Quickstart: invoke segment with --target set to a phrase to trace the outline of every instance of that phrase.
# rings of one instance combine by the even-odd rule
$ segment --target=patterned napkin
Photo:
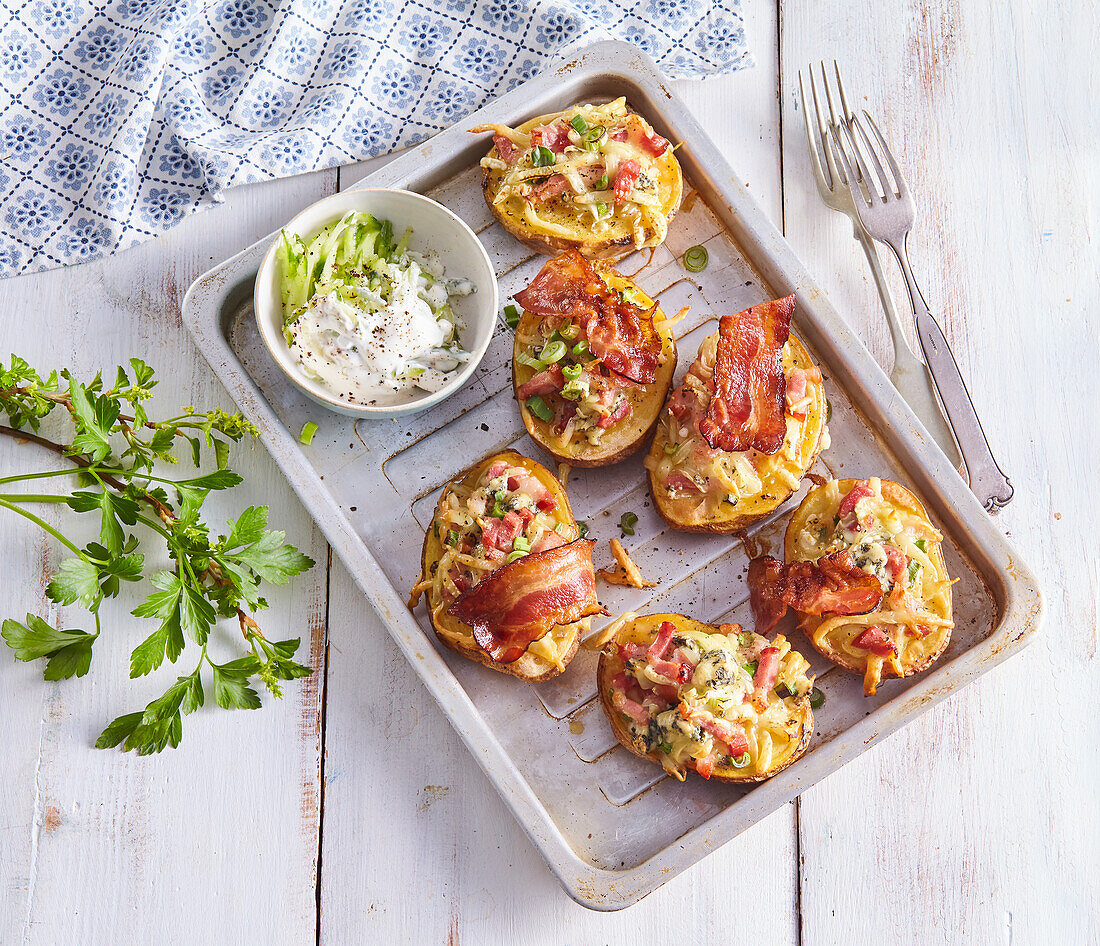
[[[748,64],[739,0],[0,0],[0,277],[99,258],[161,234],[191,212],[220,200],[226,187],[354,162],[418,142],[541,70],[564,47],[610,38],[625,39],[651,54],[670,77],[696,77],[729,72]]]

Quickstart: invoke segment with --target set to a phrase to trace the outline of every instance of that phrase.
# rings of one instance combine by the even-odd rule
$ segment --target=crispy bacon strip
[[[585,334],[591,353],[613,371],[636,383],[645,384],[654,380],[663,344],[653,325],[652,310],[646,311],[623,300],[619,294],[608,287],[588,261],[576,251],[570,251],[547,262],[529,286],[513,297],[528,312],[542,316],[554,316],[576,319]]]
[[[732,452],[754,449],[766,454],[775,454],[783,444],[786,432],[784,413],[786,388],[781,353],[789,335],[789,327],[794,308],[794,296],[787,297],[751,307],[736,315],[721,317],[714,375],[714,390],[704,418],[700,423],[700,432],[711,448]]]
[[[511,663],[520,658],[531,643],[545,635],[554,624],[568,624],[597,613],[606,613],[596,599],[594,574],[591,556],[595,541],[578,540],[572,543],[525,556],[491,573],[475,586],[459,596],[448,609],[448,613],[471,626],[478,645],[499,663]]]
[[[785,565],[770,556],[762,556],[750,561],[748,576],[751,605],[756,622],[756,633],[766,633],[774,627],[790,607],[801,613],[814,615],[831,614],[850,615],[867,613],[878,607],[882,600],[882,590],[878,578],[856,567],[847,551],[839,551],[823,557],[816,562],[793,562]]]

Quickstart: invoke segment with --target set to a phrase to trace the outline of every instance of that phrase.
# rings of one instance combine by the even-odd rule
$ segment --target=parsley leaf
[[[28,613],[24,624],[11,619],[4,621],[0,633],[19,660],[28,661],[49,656],[44,679],[53,680],[85,675],[88,671],[92,655],[91,651],[96,635],[78,630],[57,630],[38,616]]]

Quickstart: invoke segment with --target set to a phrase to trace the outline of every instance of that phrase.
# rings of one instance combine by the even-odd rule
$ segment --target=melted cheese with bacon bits
[[[879,578],[884,596],[879,609],[864,615],[803,616],[801,624],[816,647],[832,659],[864,674],[866,694],[873,694],[883,676],[903,677],[922,669],[943,651],[953,627],[950,586],[954,583],[948,576],[939,547],[943,538],[914,496],[896,484],[873,477],[866,481],[872,494],[857,501],[854,514],[841,521],[837,512],[848,491],[835,479],[812,489],[794,515],[787,536],[787,560],[815,561],[828,553],[847,550],[858,568]],[[895,646],[896,655],[883,657],[855,645],[853,641],[869,627],[879,626]],[[899,550],[906,556],[906,571],[895,581],[887,570],[887,544]]]
[[[691,680],[678,685],[678,701],[671,701],[667,709],[650,708],[651,717],[648,728],[624,716],[624,722],[637,746],[657,755],[666,771],[682,782],[695,762],[717,755],[714,767],[719,774],[746,779],[767,774],[783,766],[800,749],[813,681],[808,675],[809,663],[779,634],[772,642],[750,631],[725,634],[694,621],[692,629],[677,625],[670,649],[675,648],[695,665]],[[743,729],[748,746],[745,754],[735,760],[698,720],[708,718]],[[763,708],[754,687],[755,662],[767,646],[779,650],[779,666],[775,682],[763,696]],[[673,682],[659,675],[646,659],[634,658],[622,664],[626,677],[634,679],[646,695]],[[686,718],[679,708],[681,703],[690,708],[692,719]]]
[[[615,134],[639,126],[652,135],[653,130],[641,117],[629,111],[623,96],[605,104],[583,104],[554,115],[543,117],[515,128],[503,125],[481,125],[471,131],[492,131],[510,141],[521,153],[511,162],[489,155],[479,162],[490,175],[493,204],[524,222],[536,232],[571,240],[577,239],[579,225],[589,240],[613,240],[629,238],[635,249],[664,243],[669,220],[679,204],[682,180],[671,146],[660,156],[630,140],[615,140]],[[570,144],[560,153],[554,153],[553,164],[535,165],[531,128],[580,117],[588,131],[603,128],[604,135],[586,146],[583,133],[569,127]],[[628,195],[617,201],[613,186],[622,163],[634,160],[641,168]],[[544,201],[532,200],[535,186],[555,175],[564,177],[569,187],[563,194]],[[670,175],[670,164],[676,167]]]

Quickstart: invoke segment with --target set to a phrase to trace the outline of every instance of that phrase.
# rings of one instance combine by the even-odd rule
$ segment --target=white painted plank
[[[1088,65],[1100,26],[1095,6],[1054,4],[860,3],[828,0],[812,5],[781,6],[785,194],[788,237],[887,368],[889,343],[865,264],[844,219],[821,206],[812,184],[797,99],[797,70],[811,60],[838,58],[852,94],[878,118],[916,194],[921,220],[910,247],[929,302],[940,312],[992,443],[1016,487],[1016,498],[999,519],[1047,585],[1046,634],[1026,652],[803,795],[800,804],[803,944],[868,942],[870,928],[886,942],[1095,943],[1098,939],[1100,823],[1096,787],[1100,772],[1100,729],[1080,716],[1079,695],[1091,691],[1096,672],[1096,504],[1077,500],[1100,438],[1095,412],[1079,410],[1079,379],[1096,377],[1100,174],[1095,72]]]
[[[114,716],[140,708],[175,678],[177,668],[163,668],[150,679],[128,681],[128,651],[149,633],[150,625],[127,614],[140,598],[130,589],[103,608],[106,623],[87,678],[48,684],[41,679],[42,663],[16,664],[5,646],[0,654],[0,710],[4,777],[0,782],[0,942],[52,945],[63,942],[158,943],[176,941],[184,930],[194,942],[316,942],[315,878],[319,828],[321,675],[287,686],[286,699],[254,713],[218,711],[208,688],[206,709],[185,719],[182,746],[147,759],[92,748],[99,731]],[[164,412],[189,403],[232,405],[190,342],[178,316],[183,293],[196,275],[274,227],[335,185],[335,172],[232,192],[225,205],[185,222],[167,237],[103,262],[5,282],[0,339],[41,367],[66,366],[88,375],[137,354],[158,369],[161,382],[153,408]],[[323,660],[327,548],[262,447],[251,445],[237,449],[233,466],[247,478],[245,487],[214,500],[212,528],[249,503],[270,503],[273,522],[321,563],[308,576],[268,594],[272,607],[259,618],[264,631],[276,639],[303,637],[302,657],[318,668]],[[0,515],[0,550],[5,561],[3,616],[37,612],[57,619],[42,597],[46,575],[60,557],[30,526]],[[0,441],[0,469],[40,469],[55,462],[34,448]],[[211,651],[239,652],[232,626],[218,632]],[[185,651],[177,670],[187,673],[198,655]],[[84,614],[71,608],[63,622],[72,627]]]
[[[329,619],[330,653],[326,710],[325,798],[321,898],[321,934],[323,943],[403,941],[417,942],[540,943],[637,941],[657,944],[709,938],[713,929],[734,924],[748,942],[792,942],[797,933],[794,807],[789,805],[628,911],[611,914],[592,913],[569,899],[373,615],[364,612],[361,597],[341,567],[333,565]],[[781,211],[777,138],[775,8],[763,3],[747,5],[757,67],[750,72],[702,83],[679,83],[678,88],[776,221]],[[743,909],[748,904],[767,903],[766,909]]]

